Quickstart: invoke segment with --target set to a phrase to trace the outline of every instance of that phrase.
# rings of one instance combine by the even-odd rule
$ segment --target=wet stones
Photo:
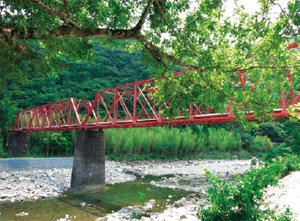
[[[138,176],[149,175],[160,175],[175,174],[173,178],[167,176],[158,181],[152,181],[150,184],[161,187],[166,187],[174,189],[178,189],[182,188],[187,190],[198,191],[192,188],[188,189],[185,185],[180,185],[181,180],[188,180],[203,176],[204,172],[202,168],[206,168],[211,171],[218,172],[222,175],[226,175],[226,172],[233,174],[241,173],[250,168],[251,161],[241,160],[234,161],[226,160],[189,160],[191,161],[177,160],[172,161],[166,160],[151,160],[147,161],[132,161],[128,162],[106,161],[106,171],[105,178],[107,184],[112,184],[125,182],[135,180]],[[13,202],[20,201],[34,200],[44,198],[53,197],[57,197],[70,188],[71,173],[71,169],[57,169],[40,169],[1,171],[0,169],[0,202],[9,201]]]

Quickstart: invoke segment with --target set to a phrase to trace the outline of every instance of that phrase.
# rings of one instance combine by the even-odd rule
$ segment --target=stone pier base
[[[73,167],[71,181],[71,187],[70,191],[73,193],[82,193],[103,190],[105,187],[105,136],[104,131],[80,130],[76,132],[76,140],[74,156]]]
[[[8,145],[7,152],[9,155],[25,155],[29,154],[30,138],[30,134],[28,133],[11,133],[9,137],[9,141]]]

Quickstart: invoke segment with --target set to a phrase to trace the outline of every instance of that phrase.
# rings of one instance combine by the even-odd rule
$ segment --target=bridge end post
[[[30,134],[28,133],[11,133],[9,137],[7,152],[9,155],[25,155],[29,154],[30,140]]]
[[[71,182],[71,187],[70,192],[75,193],[83,193],[101,190],[105,188],[105,136],[104,131],[84,130],[77,130],[76,133],[76,140],[74,156],[72,173]]]

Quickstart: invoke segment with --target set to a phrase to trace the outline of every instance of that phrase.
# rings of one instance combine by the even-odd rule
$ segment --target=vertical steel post
[[[84,125],[86,125],[88,123],[89,117],[95,106],[97,101],[99,98],[99,91],[96,95],[94,100],[92,106],[90,106],[86,117],[84,121]]]
[[[286,111],[286,105],[285,92],[283,91],[281,92],[282,98],[282,105],[283,111]]]
[[[155,102],[155,98],[152,100],[153,104],[153,110],[156,115],[156,107]]]
[[[68,121],[69,127],[71,124],[72,112],[72,108],[70,107],[71,105],[71,101],[70,99],[68,106],[69,110],[68,117]],[[75,113],[75,108],[74,111]]]
[[[190,110],[190,119],[193,119],[193,107],[191,103],[189,108]]]
[[[117,89],[115,89],[114,92],[114,100],[113,104],[114,108],[112,109],[114,109],[114,113],[113,120],[112,124],[115,124],[116,120],[117,116],[118,118],[118,114],[117,105],[118,107],[117,100]]]
[[[62,103],[61,105],[62,101],[60,101],[59,104],[59,115],[58,124],[58,128],[59,128],[61,124],[61,119],[60,121],[61,115],[61,109]]]
[[[136,117],[137,113],[136,106],[137,108],[137,84],[135,84],[134,87],[134,101],[133,105],[134,103],[133,112],[133,123],[136,123],[137,121]]]
[[[288,74],[290,86],[291,87],[290,90],[290,97],[292,103],[293,101],[293,95],[292,82],[292,78],[291,71],[289,71]]]
[[[49,130],[52,126],[52,122],[53,118],[52,120],[53,116],[53,112],[52,103],[50,106],[50,117]]]
[[[71,98],[70,101],[73,107],[74,112],[78,122],[78,123],[81,128],[81,122],[78,111],[77,110],[76,106],[74,102],[74,98]],[[70,113],[72,109],[70,107]],[[70,119],[70,123],[71,125],[71,121]],[[78,109],[79,111],[79,108]]]
[[[210,108],[211,107],[207,106],[207,110],[206,113],[209,114],[210,112]]]
[[[17,126],[17,124],[19,120],[21,111],[20,110],[17,116],[17,118],[14,125],[13,130],[15,130]]]

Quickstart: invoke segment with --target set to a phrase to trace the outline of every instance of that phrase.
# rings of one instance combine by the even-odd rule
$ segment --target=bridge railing
[[[73,98],[63,100],[23,110],[18,113],[17,119],[14,126],[13,131],[41,131],[57,129],[61,129],[70,130],[80,128],[91,106],[90,101]],[[91,118],[94,116],[92,111]]]

